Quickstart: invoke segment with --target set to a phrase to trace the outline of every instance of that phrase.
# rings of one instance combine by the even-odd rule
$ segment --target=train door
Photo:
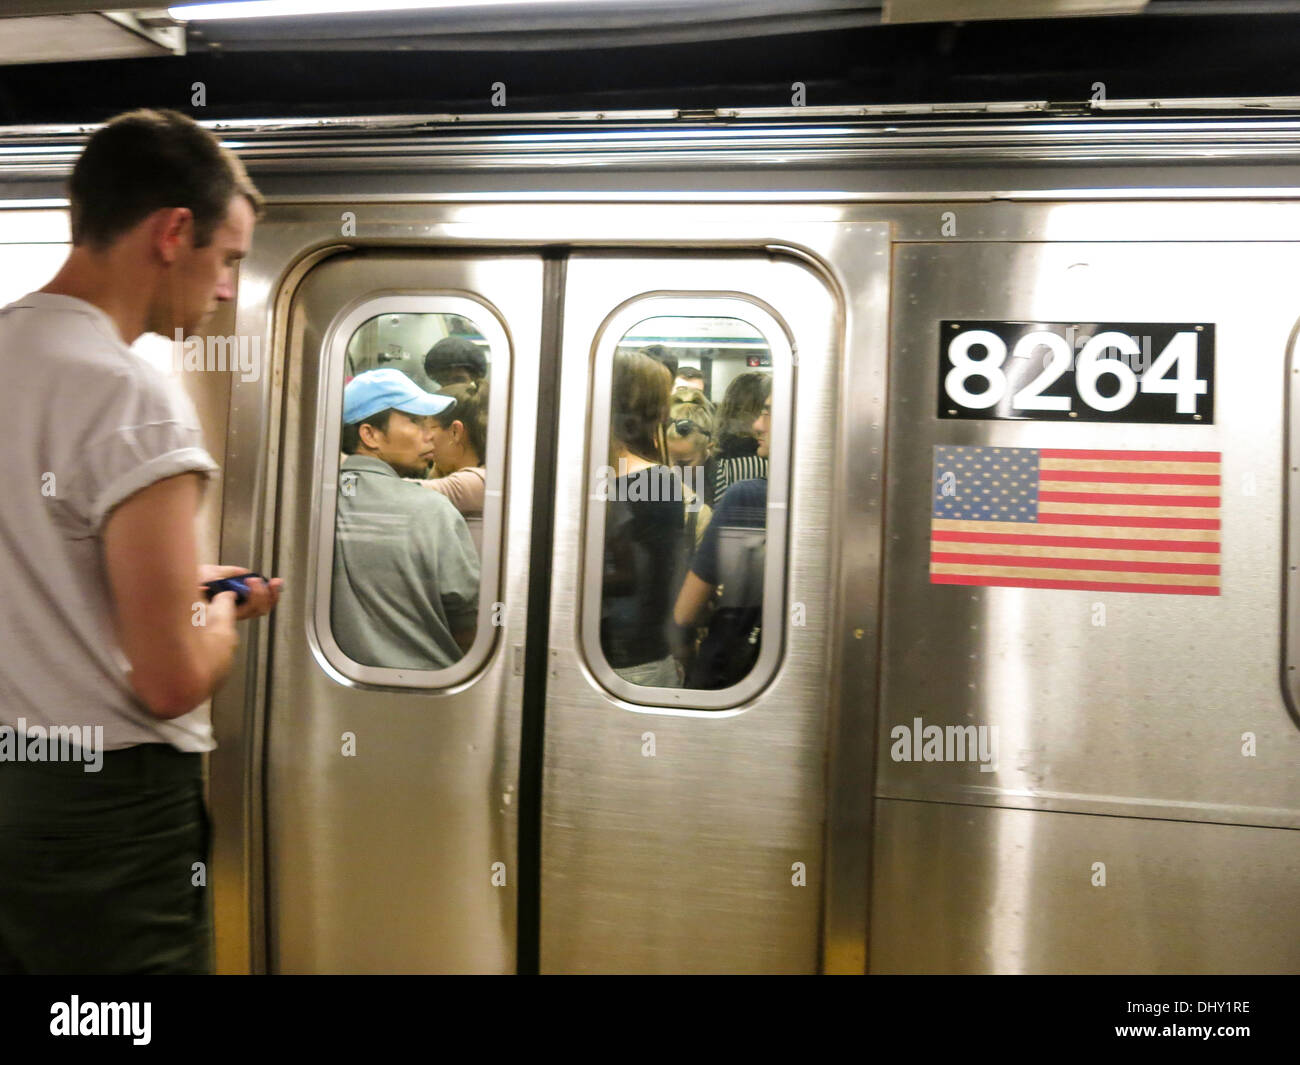
[[[832,586],[832,482],[841,313],[821,277],[799,260],[761,253],[679,255],[578,252],[545,265],[540,256],[493,253],[492,258],[395,252],[347,253],[310,270],[290,305],[275,571],[288,579],[270,645],[265,752],[267,967],[273,971],[816,971],[821,931]],[[352,623],[359,604],[385,583],[383,546],[416,534],[408,520],[367,503],[342,418],[348,376],[386,367],[430,388],[422,353],[447,341],[475,346],[484,358],[490,398],[476,636],[463,657],[432,670],[407,659],[402,630],[376,641]],[[679,407],[661,440],[659,399],[644,408],[646,374],[660,399],[672,361],[705,369],[714,400],[746,393],[732,423]],[[620,461],[666,444],[681,466],[642,501]],[[702,571],[695,619],[663,647],[664,619],[693,568]],[[706,444],[728,434],[745,438],[723,484],[703,482]],[[660,520],[654,557],[624,552],[645,517],[644,501]]]
[[[524,601],[508,591],[527,587],[539,345],[543,268],[539,257],[494,250],[491,258],[390,251],[342,254],[311,269],[296,292],[289,312],[287,377],[274,572],[287,578],[272,637],[265,748],[267,968],[274,972],[511,972],[515,971],[515,867]],[[459,526],[447,497],[392,500],[405,485],[377,459],[339,459],[365,442],[341,429],[345,379],[372,368],[393,370],[427,389],[469,376],[487,380],[482,521]],[[448,345],[462,364],[439,382],[424,373],[425,353]],[[403,595],[403,588],[426,586],[436,571],[441,594],[428,602]],[[387,405],[392,397],[377,394],[359,401]]]
[[[831,613],[832,492],[840,314],[821,276],[795,258],[749,253],[680,255],[573,253],[567,264],[546,671],[541,842],[540,969],[545,972],[812,972],[819,967]],[[665,356],[706,368],[714,402],[736,394],[738,405],[712,417],[713,439],[750,432],[766,397],[771,404],[762,456],[744,444],[708,525],[679,531],[695,504],[661,505],[655,478],[638,484],[637,457],[652,454],[654,413],[642,398]],[[708,625],[689,625],[676,651],[646,619],[679,606],[692,579],[688,622],[713,609]],[[672,408],[669,447],[697,436],[690,407]],[[687,486],[709,489],[685,460]],[[662,546],[680,538],[688,549],[680,556]]]

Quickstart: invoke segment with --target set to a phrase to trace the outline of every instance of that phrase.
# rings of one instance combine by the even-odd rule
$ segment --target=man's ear
[[[193,214],[189,208],[164,208],[155,212],[151,218],[151,245],[156,251],[164,263],[170,264],[176,261],[182,249],[193,242]]]
[[[376,450],[380,437],[380,432],[376,427],[369,423],[362,423],[358,429],[359,440],[369,449]]]

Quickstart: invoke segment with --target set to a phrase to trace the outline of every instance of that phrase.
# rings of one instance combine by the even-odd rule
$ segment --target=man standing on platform
[[[144,332],[190,335],[234,292],[234,266],[248,250],[261,199],[238,160],[197,124],[175,112],[140,111],[120,116],[92,136],[70,180],[72,251],[50,284],[0,310],[0,375],[10,396],[8,456],[0,468],[0,566],[7,586],[0,602],[0,973],[203,973],[212,969],[207,879],[209,824],[203,795],[202,754],[216,746],[205,702],[224,679],[238,642],[235,621],[268,614],[278,599],[281,582],[250,579],[246,603],[227,591],[205,603],[200,583],[246,571],[198,564],[196,516],[205,483],[218,468],[205,449],[192,405],[171,382],[128,348]],[[69,759],[54,736],[78,736],[98,749]]]

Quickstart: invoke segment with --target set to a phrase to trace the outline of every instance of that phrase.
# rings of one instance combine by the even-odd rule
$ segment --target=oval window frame
[[[339,312],[327,328],[321,348],[320,382],[328,383],[324,401],[318,404],[313,465],[317,472],[313,489],[312,509],[315,516],[309,548],[309,572],[315,574],[306,616],[308,643],[321,668],[337,682],[344,685],[437,691],[462,690],[481,674],[495,650],[498,628],[492,624],[492,607],[499,599],[504,542],[506,475],[509,451],[509,402],[513,349],[504,319],[490,303],[468,294],[437,292],[419,293],[384,291],[365,294]],[[351,336],[363,323],[387,314],[458,314],[474,323],[489,344],[490,398],[488,421],[489,457],[487,461],[477,625],[474,643],[458,662],[442,670],[419,670],[361,664],[340,649],[332,633],[331,612],[343,393],[342,377]]]
[[[604,691],[641,712],[698,712],[705,717],[749,703],[775,679],[784,655],[789,500],[791,487],[796,346],[789,328],[773,308],[755,297],[739,292],[658,292],[642,293],[617,306],[603,322],[592,344],[590,365],[591,397],[583,513],[583,562],[581,573],[579,643],[586,668]],[[764,633],[777,632],[777,639],[764,639],[756,664],[738,684],[716,690],[639,686],[620,678],[607,663],[599,640],[604,555],[605,501],[596,489],[608,456],[613,356],[628,331],[643,320],[661,317],[735,318],[758,330],[767,342],[771,357],[774,400],[769,462],[762,624]]]

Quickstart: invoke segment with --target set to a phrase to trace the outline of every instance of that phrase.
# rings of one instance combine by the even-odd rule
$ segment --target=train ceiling
[[[1040,100],[1069,104],[1106,98],[1275,97],[1298,95],[1293,53],[1300,38],[1300,0],[651,0],[543,0],[424,10],[380,10],[306,17],[183,19],[177,7],[104,8],[104,0],[1,0],[0,16],[0,125],[92,122],[134,106],[171,106],[211,119],[456,112],[657,109],[700,111],[731,107],[978,102]]]

